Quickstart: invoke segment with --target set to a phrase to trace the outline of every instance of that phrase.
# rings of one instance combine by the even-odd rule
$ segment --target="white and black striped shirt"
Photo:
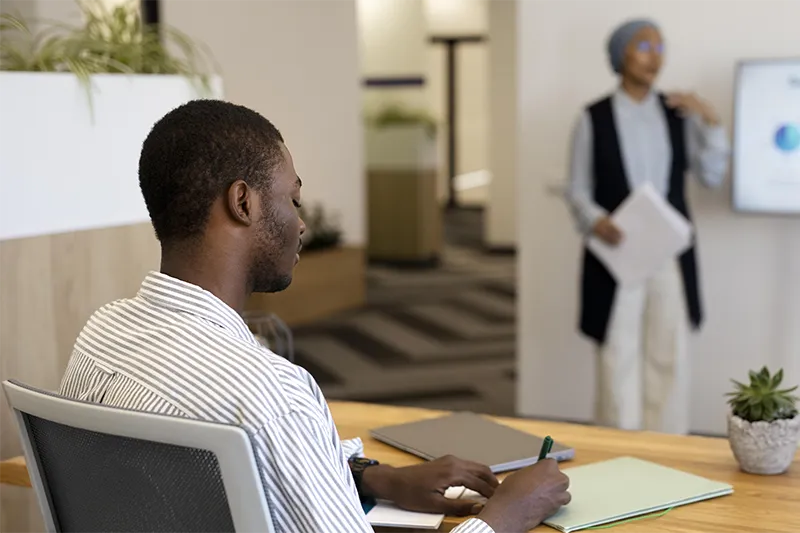
[[[341,442],[321,390],[307,371],[270,352],[257,341],[241,317],[221,300],[199,287],[159,273],[149,273],[136,297],[107,304],[91,317],[78,338],[59,391],[64,396],[112,406],[239,425],[251,433],[260,457],[277,533],[364,532],[372,531],[360,503],[346,458],[363,454],[360,439]],[[475,518],[452,531],[460,533],[491,533],[491,527]]]

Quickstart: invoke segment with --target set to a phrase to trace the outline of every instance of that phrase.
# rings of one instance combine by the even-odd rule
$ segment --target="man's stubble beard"
[[[257,233],[256,253],[250,271],[250,278],[252,282],[253,292],[262,293],[275,293],[285,290],[292,282],[292,273],[284,274],[280,272],[279,263],[289,245],[284,229],[277,223],[273,212],[268,206],[264,206],[269,215],[261,221],[262,226]]]

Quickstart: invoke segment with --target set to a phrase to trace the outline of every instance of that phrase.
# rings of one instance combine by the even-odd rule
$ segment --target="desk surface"
[[[29,487],[31,486],[30,479],[27,471],[24,457],[18,456],[0,462],[0,484],[5,484]]]
[[[643,432],[626,432],[610,429],[559,423],[500,418],[500,422],[524,431],[540,435],[549,434],[559,441],[576,448],[576,459],[563,464],[565,468],[604,460],[624,455],[637,457],[731,484],[735,490],[733,495],[674,509],[665,516],[617,526],[614,531],[652,533],[697,533],[761,531],[795,533],[800,532],[800,451],[789,473],[778,476],[758,476],[746,474],[739,470],[725,439],[677,436]],[[417,458],[371,439],[369,435],[369,428],[441,416],[442,412],[418,409],[353,403],[331,402],[330,407],[342,439],[360,437],[364,442],[366,455],[391,465],[404,466],[421,462]],[[23,458],[14,458],[0,463],[0,482],[30,486]],[[463,520],[447,517],[443,529],[450,529]],[[541,531],[555,531],[542,525]]]

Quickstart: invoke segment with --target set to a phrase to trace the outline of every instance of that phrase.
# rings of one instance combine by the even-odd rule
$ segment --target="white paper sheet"
[[[376,506],[367,513],[367,518],[370,524],[374,527],[405,528],[420,529],[429,529],[434,530],[438,529],[444,518],[444,514],[438,514],[414,512],[404,510],[387,501],[379,501]]]
[[[607,245],[595,236],[589,238],[588,247],[606,267],[616,280],[619,285],[628,287],[639,285],[661,269],[670,261],[690,247],[692,240],[692,228],[690,223],[676,210],[649,184],[645,184],[634,191],[611,215],[611,219],[624,235],[620,244],[616,246]]]

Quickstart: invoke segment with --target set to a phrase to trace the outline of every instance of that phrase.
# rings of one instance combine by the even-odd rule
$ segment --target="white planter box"
[[[366,131],[366,146],[367,166],[368,170],[396,170],[400,171],[421,170],[435,170],[437,166],[437,153],[436,138],[429,136],[423,125],[397,125],[383,128],[368,127]]]
[[[92,76],[92,118],[87,91],[74,75],[67,73],[32,73],[0,72],[0,240],[140,223],[149,219],[138,185],[138,162],[141,145],[153,124],[170,110],[187,101],[201,97],[192,83],[181,76],[104,74]],[[214,79],[212,95],[216,98],[222,98],[222,80]]]

